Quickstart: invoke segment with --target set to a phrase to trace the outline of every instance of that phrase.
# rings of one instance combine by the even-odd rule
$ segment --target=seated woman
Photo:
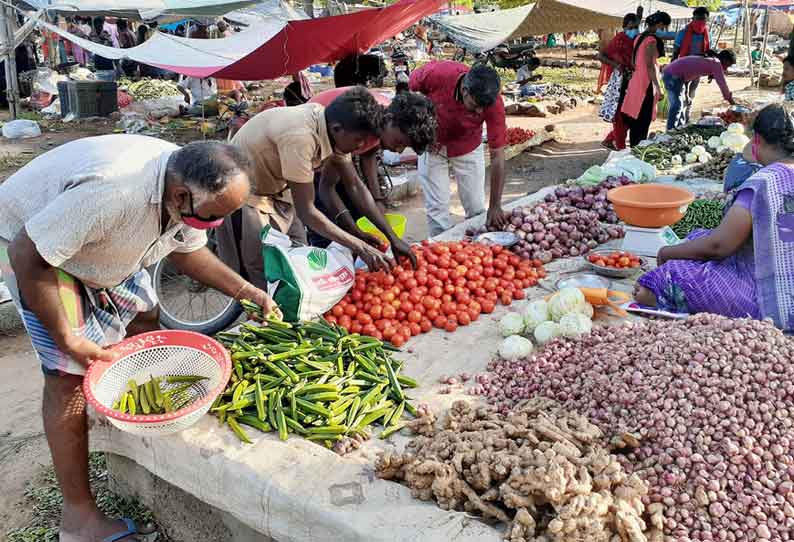
[[[794,120],[791,107],[774,104],[766,107],[758,114],[753,124],[753,158],[765,167],[741,185],[720,226],[713,231],[695,230],[683,244],[661,248],[657,257],[659,267],[640,277],[634,291],[637,303],[670,311],[688,313],[709,312],[731,317],[770,318],[784,331],[794,331]]]

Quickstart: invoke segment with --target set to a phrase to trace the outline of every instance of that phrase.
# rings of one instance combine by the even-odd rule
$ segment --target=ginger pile
[[[526,402],[511,414],[503,415],[488,407],[473,408],[463,400],[454,403],[439,429],[414,438],[408,445],[404,454],[387,453],[379,458],[376,468],[380,478],[402,482],[410,488],[413,496],[423,500],[435,500],[442,509],[477,513],[487,520],[508,524],[504,538],[512,542],[662,542],[662,505],[643,506],[642,499],[648,492],[647,485],[635,475],[627,475],[616,458],[599,443],[604,439],[601,431],[581,416],[564,410],[553,400],[538,398]]]

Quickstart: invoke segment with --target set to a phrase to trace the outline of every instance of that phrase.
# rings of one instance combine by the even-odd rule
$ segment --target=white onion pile
[[[623,185],[633,183],[627,178],[609,178],[596,186],[583,188],[578,186],[560,187],[546,196],[545,201],[526,207],[513,208],[509,224],[505,227],[505,231],[517,233],[520,240],[511,249],[522,257],[542,260],[544,264],[561,257],[575,257],[585,254],[600,244],[623,236],[623,228],[617,225],[618,219],[607,199],[607,190]],[[476,230],[466,231],[467,235],[472,236],[488,231],[484,226]]]
[[[664,321],[594,329],[591,334],[575,340],[557,339],[527,359],[514,362],[492,361],[490,378],[478,386],[505,412],[525,398],[544,396],[558,400],[563,406],[588,417],[610,437],[628,432],[639,437],[639,446],[620,457],[627,471],[637,473],[651,485],[647,501],[665,504],[665,532],[671,542],[710,541],[775,542],[794,540],[794,341],[766,321],[734,320],[703,313],[681,322]]]

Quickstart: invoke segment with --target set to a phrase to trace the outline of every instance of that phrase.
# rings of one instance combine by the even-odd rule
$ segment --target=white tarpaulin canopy
[[[257,0],[109,0],[57,0],[45,8],[65,14],[75,14],[121,16],[147,20],[167,15],[206,17],[218,17],[234,10],[255,5]]]
[[[596,3],[591,0],[537,0],[536,3],[505,10],[486,13],[434,17],[434,22],[446,33],[450,40],[475,53],[491,49],[507,40],[556,33],[587,31],[610,28],[620,28],[624,14],[636,12],[637,7],[643,5],[646,16],[653,11],[666,11],[673,19],[690,18],[692,13],[692,8],[652,0],[602,0]]]

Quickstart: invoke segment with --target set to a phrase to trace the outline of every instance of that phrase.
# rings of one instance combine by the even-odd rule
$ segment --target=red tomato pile
[[[498,301],[505,305],[526,297],[523,290],[536,285],[538,280],[546,275],[540,260],[525,260],[502,247],[473,243],[468,241],[436,243],[423,242],[421,247],[416,247],[417,269],[413,270],[408,262],[397,266],[390,272],[357,272],[354,285],[347,295],[325,315],[327,321],[337,324],[354,333],[360,333],[388,341],[399,347],[411,337],[429,331],[435,327],[451,332],[476,320],[480,314],[493,312]]]
[[[615,251],[610,254],[600,253],[593,253],[588,256],[588,260],[592,263],[601,267],[622,268],[635,268],[640,267],[641,263],[638,255],[629,252]]]
[[[511,127],[507,129],[506,137],[507,135],[507,145],[514,145],[523,143],[533,138],[535,135],[534,131],[524,129],[517,127]]]

